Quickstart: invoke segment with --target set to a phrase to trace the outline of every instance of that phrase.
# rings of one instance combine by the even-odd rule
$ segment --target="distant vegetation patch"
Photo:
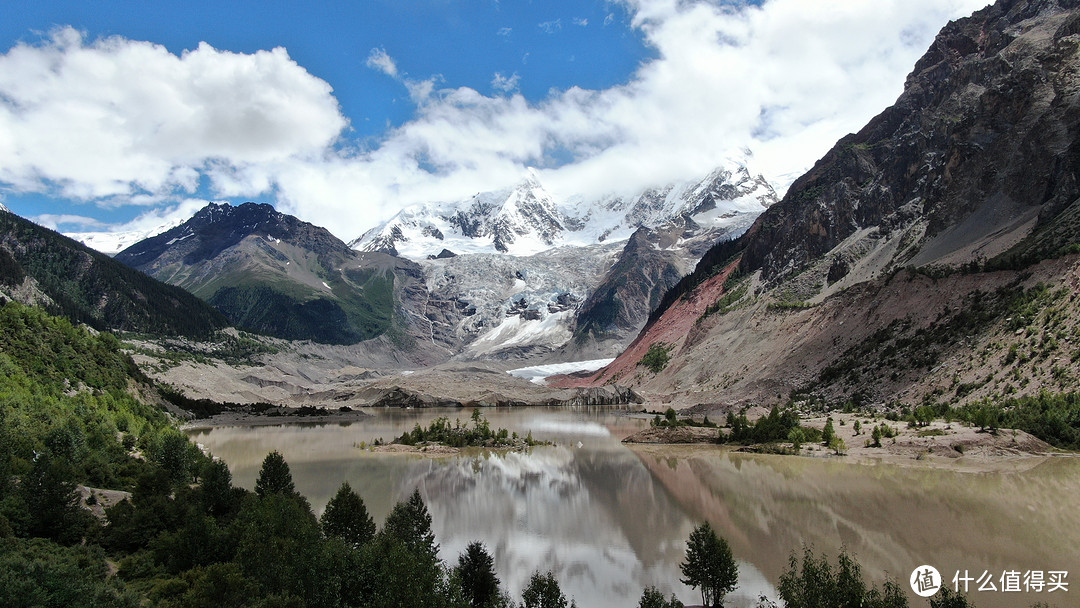
[[[737,307],[739,302],[745,297],[748,291],[749,281],[744,278],[742,280],[733,282],[730,276],[724,286],[725,292],[723,296],[705,309],[699,320],[702,320],[714,314],[719,314],[723,315]],[[733,278],[736,273],[732,273]]]
[[[310,339],[321,343],[338,344],[350,344],[358,342],[364,338],[362,334],[351,327],[345,312],[337,302],[322,297],[302,302],[265,285],[238,287],[225,287],[219,290],[208,301],[221,311],[235,326],[251,331],[293,340]]]
[[[656,342],[651,345],[646,353],[637,364],[645,367],[655,374],[664,370],[670,361],[670,354],[675,346],[662,342]]]
[[[233,366],[258,365],[258,356],[277,353],[280,349],[244,331],[235,336],[225,332],[220,332],[207,342],[165,338],[148,338],[149,343],[157,348],[150,347],[136,340],[146,336],[125,336],[125,346],[129,351],[157,360],[148,367],[155,371],[163,371],[177,366],[184,362],[191,362],[214,365],[219,361]]]
[[[395,439],[393,443],[411,446],[425,444],[439,444],[454,447],[477,447],[500,448],[529,447],[537,445],[551,445],[551,442],[534,440],[531,431],[523,438],[503,428],[492,430],[488,421],[478,409],[474,409],[471,416],[472,427],[458,420],[452,425],[447,417],[436,418],[426,429],[417,424],[412,431],[407,431]]]
[[[672,428],[682,426],[709,428],[717,428],[716,424],[709,420],[707,414],[701,422],[688,418],[679,419],[676,411],[672,408],[668,408],[663,415],[657,413],[651,422],[651,426],[663,428]]]

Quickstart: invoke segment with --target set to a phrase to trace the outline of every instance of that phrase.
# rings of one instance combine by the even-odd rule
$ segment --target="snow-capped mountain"
[[[665,291],[692,269],[702,253],[717,241],[740,235],[777,197],[768,182],[741,167],[734,170],[718,169],[702,179],[647,189],[631,196],[575,197],[559,201],[545,188],[536,172],[530,171],[516,187],[478,194],[464,201],[414,205],[349,244],[359,250],[388,253],[418,261],[424,269],[430,300],[425,316],[431,323],[431,337],[441,343],[456,345],[459,357],[543,359],[555,350],[574,345],[578,355],[610,356],[642,327],[652,306]]]
[[[0,211],[7,212],[11,213],[10,212],[10,208],[9,210],[6,206],[1,203],[0,204]]]
[[[469,253],[509,253],[515,255],[530,255],[553,247],[566,230],[563,218],[552,197],[541,184],[535,172],[530,171],[522,182],[513,188],[478,194],[464,201],[427,203],[408,207],[387,222],[370,230],[349,244],[353,248],[368,251],[380,251],[413,259],[425,259],[446,249],[456,254]]]
[[[563,212],[578,229],[579,237],[599,242],[626,239],[639,227],[654,228],[679,217],[689,217],[703,229],[728,227],[757,216],[778,199],[774,189],[762,175],[753,176],[744,165],[733,170],[717,168],[702,180],[679,182],[656,188],[647,189],[632,197],[608,196],[596,201],[579,196],[568,199]]]
[[[755,217],[777,198],[775,192],[762,176],[753,177],[744,166],[733,171],[721,168],[701,180],[676,183],[645,190],[633,196],[610,195],[597,198],[574,196],[559,202],[546,190],[536,172],[532,171],[515,187],[476,195],[464,201],[428,203],[408,207],[383,224],[370,230],[349,244],[355,249],[385,252],[416,260],[466,253],[504,253],[523,256],[566,245],[587,245],[625,240],[639,227],[652,228],[678,217],[688,216],[705,229],[726,227]]]
[[[77,232],[63,233],[67,236],[93,249],[111,256],[139,242],[170,230],[184,223],[187,218],[175,218],[151,229],[115,232]]]

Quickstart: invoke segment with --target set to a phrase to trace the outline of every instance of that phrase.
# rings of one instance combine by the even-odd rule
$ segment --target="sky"
[[[175,217],[188,217],[209,201],[266,202],[350,240],[412,203],[455,200],[516,184],[533,167],[556,197],[616,193],[702,177],[717,167],[743,163],[782,190],[844,135],[853,132],[895,100],[908,73],[944,24],[986,6],[986,0],[377,0],[307,3],[262,0],[258,2],[46,0],[0,5],[0,204],[61,232],[147,229]]]

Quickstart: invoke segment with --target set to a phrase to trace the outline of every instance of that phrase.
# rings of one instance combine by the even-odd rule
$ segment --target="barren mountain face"
[[[1049,390],[1066,390],[1078,371],[1074,347],[1080,283],[1075,256],[1080,228],[1080,3],[1070,0],[1003,1],[946,26],[913,71],[899,100],[856,134],[843,138],[738,240],[713,247],[694,271],[665,297],[636,341],[610,366],[585,381],[564,378],[563,384],[627,383],[657,398],[705,409],[806,402],[915,405],[926,399],[956,403]],[[641,364],[648,354],[662,368],[657,372]]]

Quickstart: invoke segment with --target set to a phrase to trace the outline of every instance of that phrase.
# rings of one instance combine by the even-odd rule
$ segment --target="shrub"
[[[655,374],[664,370],[670,361],[670,353],[674,346],[662,342],[658,342],[651,345],[638,364],[645,367]]]

